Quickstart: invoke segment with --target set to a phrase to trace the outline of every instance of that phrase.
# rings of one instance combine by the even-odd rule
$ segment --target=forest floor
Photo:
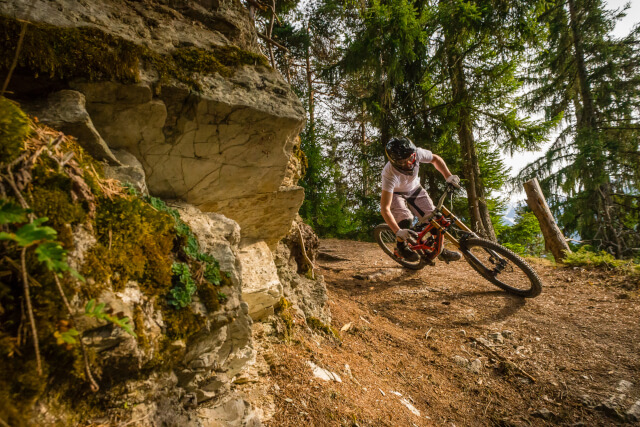
[[[326,282],[333,326],[340,337],[297,326],[291,338],[271,345],[268,378],[273,410],[269,426],[334,425],[367,426],[453,426],[498,425],[513,426],[546,425],[594,426],[636,423],[626,412],[640,412],[640,298],[635,284],[609,273],[557,267],[544,260],[529,260],[544,281],[543,293],[534,300],[512,297],[478,276],[464,261],[437,264],[419,271],[405,270],[390,259],[373,243],[333,240],[322,240],[318,268]],[[314,376],[312,364],[328,371],[329,381]]]

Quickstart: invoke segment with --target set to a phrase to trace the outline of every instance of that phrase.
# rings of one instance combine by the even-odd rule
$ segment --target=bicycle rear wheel
[[[415,270],[422,269],[426,264],[422,257],[417,261],[412,262],[400,257],[396,256],[395,250],[396,248],[396,237],[387,224],[380,224],[374,228],[374,232],[373,233],[375,241],[379,244],[383,251],[395,261],[404,267]]]
[[[493,284],[510,293],[518,296],[530,298],[538,296],[542,289],[542,282],[536,272],[529,266],[525,260],[505,247],[491,241],[479,238],[469,238],[461,243],[461,251],[467,261],[473,269]]]

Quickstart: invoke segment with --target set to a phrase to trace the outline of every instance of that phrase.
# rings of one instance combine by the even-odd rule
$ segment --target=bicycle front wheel
[[[399,264],[409,269],[418,270],[423,268],[426,264],[422,257],[417,261],[412,262],[396,255],[395,251],[396,247],[396,237],[387,224],[380,224],[374,228],[373,236],[375,240],[386,254]]]
[[[461,250],[465,258],[473,269],[493,284],[510,293],[518,296],[530,298],[538,296],[542,289],[542,282],[538,275],[526,261],[510,250],[494,242],[480,238],[470,238],[461,243]]]

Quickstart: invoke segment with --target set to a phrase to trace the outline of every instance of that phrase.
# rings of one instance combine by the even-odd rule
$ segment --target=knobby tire
[[[494,242],[480,238],[469,238],[461,243],[461,251],[467,261],[476,272],[495,285],[509,293],[522,297],[531,298],[538,296],[542,290],[542,282],[538,275],[528,264],[525,260],[510,250]],[[498,271],[495,263],[490,260],[493,258],[488,250],[496,253],[508,262],[503,271]]]
[[[396,239],[395,235],[387,224],[380,224],[374,228],[373,236],[375,240],[386,254],[399,264],[406,268],[414,270],[420,270],[427,264],[421,256],[418,261],[412,262],[408,261],[403,258],[397,257],[394,252]]]

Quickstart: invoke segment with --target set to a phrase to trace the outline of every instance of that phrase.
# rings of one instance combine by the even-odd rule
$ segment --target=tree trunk
[[[493,241],[497,241],[485,197],[472,129],[472,120],[470,111],[466,106],[469,102],[465,76],[461,56],[450,46],[447,35],[445,37],[445,46],[449,63],[450,77],[452,85],[452,104],[458,107],[457,113],[458,127],[457,133],[460,144],[463,168],[463,176],[467,181],[466,186],[469,210],[471,218],[472,229],[483,237]]]
[[[545,247],[552,252],[556,262],[561,262],[565,258],[567,253],[572,253],[561,231],[555,221],[547,204],[537,179],[534,178],[524,183],[524,188],[527,195],[527,203],[538,220],[545,240]]]
[[[306,75],[308,94],[308,101],[309,121],[308,125],[309,133],[312,139],[315,137],[315,111],[313,81],[313,73],[311,69],[310,48],[307,44],[306,53]],[[309,23],[307,23],[306,29],[307,35],[310,41],[310,32]]]
[[[597,127],[596,111],[594,105],[585,62],[585,54],[582,39],[582,35],[575,0],[568,0],[570,24],[573,40],[577,77],[582,105],[580,110],[576,109],[577,135],[583,134],[587,144],[595,142],[592,138],[599,138],[599,133]],[[594,150],[591,156],[592,167],[587,172],[591,177],[592,185],[591,190],[597,191],[601,197],[601,211],[598,220],[603,230],[603,241],[608,250],[613,247],[616,257],[621,258],[623,249],[619,234],[618,218],[615,214],[615,210],[611,196],[611,189],[610,178],[606,172],[606,160],[604,152]]]

